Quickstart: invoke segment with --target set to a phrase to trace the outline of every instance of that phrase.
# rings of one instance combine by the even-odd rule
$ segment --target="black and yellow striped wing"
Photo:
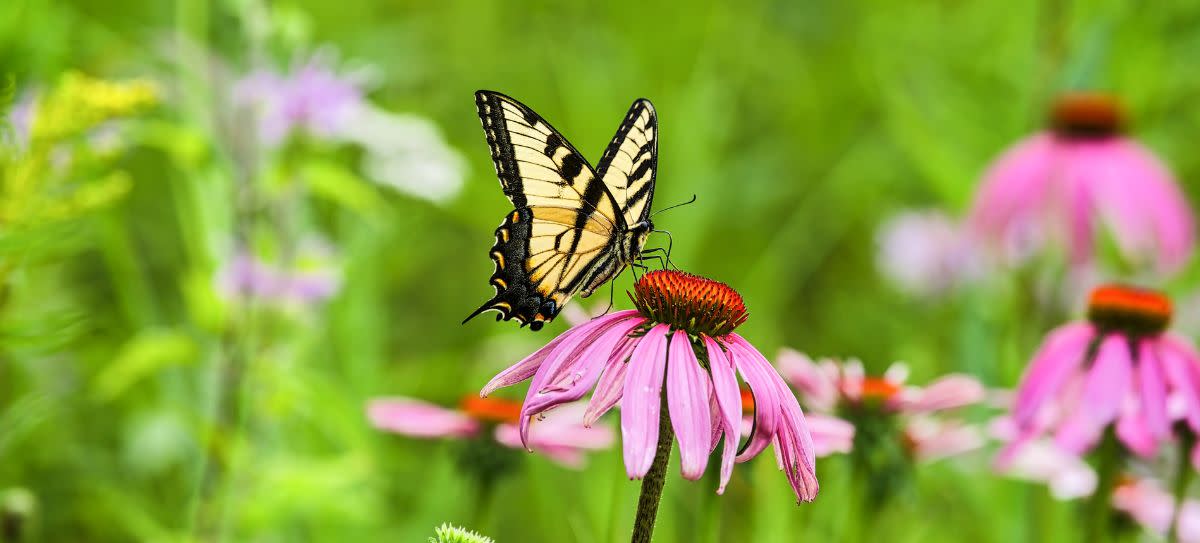
[[[502,188],[516,209],[508,214],[496,231],[496,238],[490,254],[497,265],[491,279],[496,294],[466,319],[494,309],[504,321],[514,318],[536,330],[554,318],[568,300],[581,289],[603,282],[623,268],[618,240],[627,230],[625,216],[617,200],[587,161],[557,130],[528,107],[505,95],[489,91],[478,91],[476,103]]]
[[[631,227],[648,220],[653,196],[657,164],[658,127],[656,114],[652,104],[647,99],[639,99],[634,102],[599,163],[597,174],[614,197],[626,223]]]

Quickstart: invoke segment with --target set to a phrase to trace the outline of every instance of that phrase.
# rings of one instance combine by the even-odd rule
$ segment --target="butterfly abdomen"
[[[561,309],[556,301],[542,296],[531,281],[525,266],[529,251],[528,242],[533,222],[533,212],[528,208],[520,208],[508,214],[495,232],[495,242],[490,251],[490,255],[496,265],[489,282],[496,288],[496,294],[465,319],[464,323],[485,311],[494,310],[498,312],[497,320],[509,320],[515,318],[524,325],[528,324],[535,331],[541,328],[545,322],[552,320]]]

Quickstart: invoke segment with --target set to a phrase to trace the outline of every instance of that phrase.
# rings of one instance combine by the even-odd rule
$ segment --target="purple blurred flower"
[[[13,137],[18,145],[24,146],[28,143],[31,132],[34,115],[36,107],[37,93],[32,91],[22,93],[21,98],[14,102],[9,109],[7,117],[11,127]]]
[[[1076,267],[1090,263],[1095,256],[1099,226],[1104,223],[1124,257],[1138,264],[1147,264],[1161,273],[1175,271],[1192,255],[1194,219],[1188,203],[1167,167],[1149,151],[1121,133],[1123,115],[1112,97],[1093,94],[1068,94],[1059,99],[1053,111],[1051,128],[1019,142],[996,161],[985,174],[968,221],[974,234],[996,246],[1010,261],[1019,261],[1049,243],[1061,244]]]
[[[244,251],[239,251],[217,274],[218,290],[229,299],[251,298],[287,304],[303,305],[322,302],[333,296],[340,287],[340,274],[332,263],[333,257],[330,250],[321,243],[309,242],[302,245],[293,267],[285,268],[264,261]]]
[[[891,218],[880,227],[877,237],[878,248],[878,268],[896,285],[912,293],[925,296],[942,294],[978,276],[982,269],[978,254],[962,228],[949,217],[938,211],[908,211]]]
[[[282,74],[266,69],[257,69],[235,84],[234,100],[241,105],[251,107],[257,115],[258,136],[267,145],[279,145],[290,135],[301,132],[319,138],[335,138],[344,135],[349,126],[348,121],[356,111],[364,106],[362,83],[334,71],[329,55],[315,54],[287,74]]]
[[[378,429],[418,438],[472,439],[482,436],[488,430],[495,441],[509,448],[520,449],[528,445],[529,450],[539,453],[564,466],[578,469],[583,466],[585,452],[605,449],[611,446],[614,438],[612,430],[605,427],[587,428],[579,422],[582,418],[584,406],[580,404],[569,405],[546,415],[530,426],[526,442],[522,443],[521,431],[517,425],[521,407],[519,403],[505,400],[470,396],[463,399],[459,409],[449,409],[418,400],[399,397],[373,399],[367,406],[367,415],[372,425]]]

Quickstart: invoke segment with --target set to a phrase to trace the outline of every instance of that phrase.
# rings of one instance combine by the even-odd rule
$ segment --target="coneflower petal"
[[[671,423],[679,444],[682,474],[685,479],[696,480],[702,476],[706,467],[711,437],[711,413],[709,409],[711,386],[708,376],[698,362],[686,332],[677,329],[670,339],[666,381],[667,399]]]
[[[1090,324],[1079,323],[1064,326],[1057,329],[1046,339],[1023,377],[1014,402],[1014,420],[1019,427],[1027,427],[1033,424],[1035,417],[1046,400],[1054,396],[1074,373],[1083,365],[1087,347],[1094,336],[1094,329]]]
[[[636,312],[631,310],[618,312],[596,318],[586,323],[576,326],[569,331],[570,335],[553,351],[534,375],[529,390],[535,393],[540,390],[559,375],[570,362],[575,360],[582,351],[608,329],[619,322],[636,316]]]
[[[519,424],[523,442],[527,442],[530,418],[542,410],[534,401],[546,384],[554,380],[561,374],[570,370],[574,364],[581,361],[583,352],[601,335],[613,326],[636,315],[636,312],[624,311],[596,318],[573,328],[564,334],[563,340],[548,356],[534,374],[522,407],[521,420]]]
[[[1140,413],[1150,434],[1158,441],[1167,438],[1170,433],[1170,424],[1166,413],[1167,393],[1161,363],[1154,348],[1151,340],[1144,339],[1139,342],[1137,368],[1139,389],[1138,394],[1140,402]]]
[[[772,366],[761,364],[754,356],[757,352],[743,339],[738,334],[729,334],[730,356],[734,365],[750,388],[755,400],[755,423],[754,432],[742,451],[735,459],[739,462],[744,462],[754,457],[767,447],[776,433],[780,415],[779,410],[780,402],[775,384],[770,375],[776,373]]]
[[[576,357],[563,366],[566,371],[560,371],[558,377],[544,386],[534,397],[525,399],[526,414],[531,416],[560,404],[577,400],[582,397],[596,382],[609,357],[618,343],[643,321],[639,319],[631,319],[617,322],[605,330],[589,344],[582,348]]]
[[[725,437],[725,442],[723,450],[719,485],[717,493],[722,494],[731,476],[737,449],[741,414],[741,395],[732,363],[726,353],[714,339],[704,336],[714,393],[720,410],[717,417],[722,421]]]
[[[1066,451],[1081,455],[1098,441],[1104,427],[1116,418],[1128,392],[1132,375],[1132,363],[1126,336],[1119,334],[1113,334],[1106,337],[1101,343],[1093,364],[1085,379],[1079,403],[1055,435],[1055,442]]]
[[[660,324],[650,329],[642,338],[632,352],[628,364],[621,403],[621,423],[624,461],[629,477],[635,479],[643,477],[652,465],[656,453],[662,402],[662,388],[666,364],[668,325]]]
[[[515,364],[502,371],[491,379],[480,392],[481,396],[486,397],[499,388],[510,386],[528,379],[533,376],[545,360],[573,330],[567,330],[556,337],[544,346]]]
[[[1186,406],[1185,420],[1193,431],[1200,432],[1200,358],[1186,341],[1171,334],[1164,334],[1157,345],[1158,358],[1162,363],[1167,381],[1173,390],[1183,398]]]
[[[609,358],[588,404],[584,417],[584,426],[590,426],[614,406],[621,399],[624,385],[624,379],[628,366],[628,359],[638,341],[634,338],[627,337],[618,344]]]

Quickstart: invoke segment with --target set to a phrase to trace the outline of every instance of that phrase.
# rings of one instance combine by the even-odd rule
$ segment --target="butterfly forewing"
[[[634,102],[598,165],[597,172],[621,209],[625,223],[631,226],[647,219],[652,202],[657,165],[657,118],[654,108],[648,100],[640,99]]]

